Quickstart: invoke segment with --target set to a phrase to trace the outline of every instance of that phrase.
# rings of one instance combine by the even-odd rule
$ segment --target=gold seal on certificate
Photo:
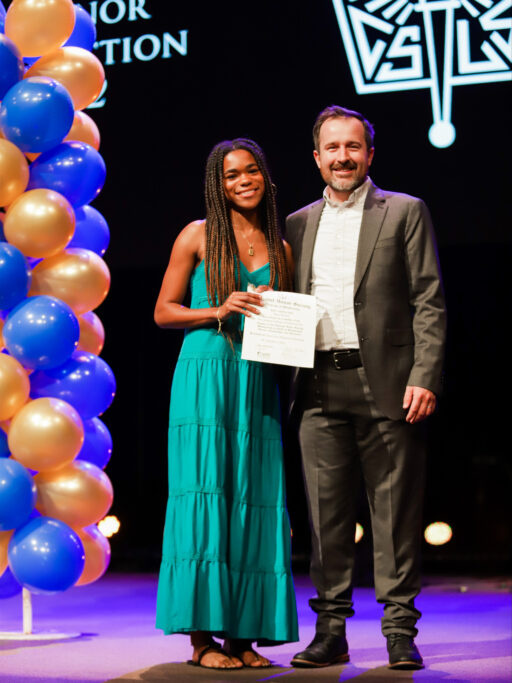
[[[280,291],[266,291],[262,293],[263,305],[260,310],[260,314],[246,318],[245,322],[242,349],[242,359],[299,367],[312,368],[314,364],[314,358],[316,327],[316,301],[314,296]]]

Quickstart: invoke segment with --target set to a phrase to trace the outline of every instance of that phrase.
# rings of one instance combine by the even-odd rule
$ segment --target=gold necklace
[[[250,256],[254,256],[255,253],[253,243],[251,243],[245,234],[243,230],[240,230],[241,233],[244,238],[247,242],[249,246],[248,253]]]

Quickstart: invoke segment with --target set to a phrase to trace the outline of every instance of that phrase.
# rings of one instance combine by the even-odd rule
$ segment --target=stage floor
[[[386,666],[385,642],[380,633],[380,607],[375,603],[372,589],[355,590],[356,616],[350,620],[347,628],[351,662],[316,671],[293,669],[289,666],[290,657],[309,642],[314,632],[314,623],[307,601],[313,591],[309,579],[299,575],[296,579],[301,643],[261,649],[276,664],[275,668],[258,671],[216,672],[187,666],[184,662],[191,654],[186,636],[164,636],[154,628],[156,577],[152,575],[109,574],[97,583],[52,596],[34,596],[34,632],[80,632],[80,637],[65,641],[0,640],[0,682],[5,683],[65,683],[130,681],[186,683],[196,681],[289,681],[295,683],[322,681],[441,681],[483,683],[512,680],[511,599],[511,580],[483,580],[464,578],[428,579],[417,605],[423,614],[417,641],[427,668],[418,672],[391,672]],[[21,631],[21,595],[0,601],[0,631]]]

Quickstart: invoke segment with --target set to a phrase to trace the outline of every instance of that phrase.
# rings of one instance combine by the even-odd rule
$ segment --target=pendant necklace
[[[245,234],[241,229],[240,231],[244,238],[247,242],[249,246],[248,253],[250,256],[254,256],[255,253],[253,243],[251,243]]]

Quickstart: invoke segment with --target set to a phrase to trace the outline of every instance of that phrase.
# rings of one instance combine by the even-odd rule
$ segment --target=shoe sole
[[[416,670],[425,668],[423,663],[421,663],[410,661],[401,661],[391,664],[389,664],[388,668],[393,669]]]
[[[297,659],[292,659],[290,663],[293,666],[297,668],[321,668],[329,666],[335,664],[340,663],[344,663],[349,661],[349,654],[343,654],[327,662],[315,662],[311,660]]]

